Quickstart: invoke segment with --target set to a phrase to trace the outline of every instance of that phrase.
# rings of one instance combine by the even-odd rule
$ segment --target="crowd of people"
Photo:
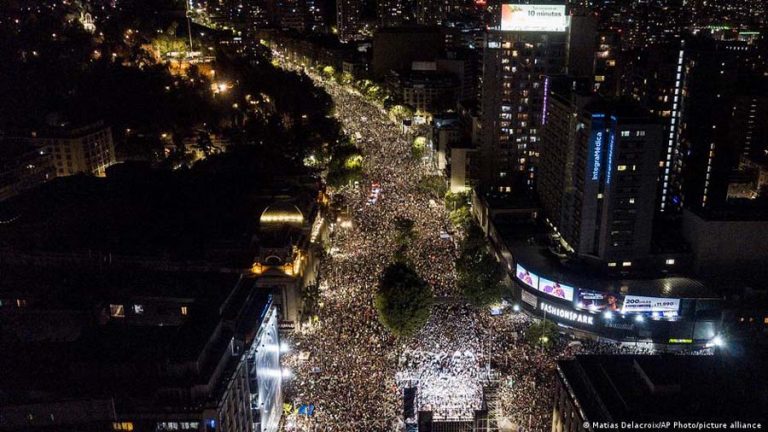
[[[391,263],[398,248],[394,221],[397,216],[413,220],[416,237],[408,247],[407,258],[437,296],[452,296],[455,288],[453,266],[455,251],[452,243],[438,236],[448,223],[443,206],[430,203],[430,197],[416,187],[426,168],[411,156],[409,137],[397,128],[382,109],[366,101],[353,91],[333,84],[319,82],[334,99],[338,118],[346,134],[353,137],[364,155],[365,178],[358,187],[347,187],[336,191],[351,208],[352,226],[348,228],[336,227],[332,235],[333,251],[321,263],[320,305],[317,322],[295,334],[291,343],[297,353],[286,358],[286,366],[293,370],[293,378],[288,384],[287,399],[295,405],[312,403],[317,408],[312,418],[293,415],[285,429],[304,430],[342,430],[391,431],[402,426],[402,388],[397,384],[398,360],[407,347],[388,333],[378,321],[374,305],[374,298],[379,276],[385,266]],[[372,204],[367,198],[373,182],[380,188],[379,198]],[[440,323],[430,323],[432,328],[440,328]],[[436,313],[431,320],[445,315]]]
[[[336,190],[351,207],[352,227],[336,227],[332,236],[333,250],[322,262],[318,320],[292,335],[293,353],[284,357],[284,364],[293,371],[293,377],[286,385],[286,401],[294,405],[312,404],[316,407],[312,417],[291,414],[285,424],[286,431],[404,431],[403,393],[406,388],[416,388],[415,410],[432,410],[435,418],[470,419],[492,395],[497,402],[492,417],[512,430],[542,431],[550,428],[555,361],[581,353],[652,353],[650,347],[596,342],[569,343],[566,339],[546,350],[526,343],[524,335],[532,323],[524,314],[508,311],[498,316],[464,305],[457,290],[454,261],[458,255],[454,241],[440,236],[449,224],[444,204],[416,186],[422,177],[429,174],[427,166],[412,156],[410,148],[413,137],[403,133],[389,118],[385,111],[350,89],[313,77],[333,98],[341,126],[362,150],[366,177],[360,186]],[[392,262],[398,248],[394,221],[397,216],[413,220],[416,236],[407,249],[407,258],[422,278],[428,282],[437,300],[426,325],[412,338],[396,339],[379,323],[373,303],[379,276],[386,265]],[[378,183],[381,192],[374,204],[367,201],[372,183]]]

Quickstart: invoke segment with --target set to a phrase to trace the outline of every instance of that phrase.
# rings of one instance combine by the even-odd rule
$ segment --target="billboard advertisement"
[[[626,295],[624,301],[622,309],[622,313],[666,312],[672,312],[677,313],[680,306],[680,299],[650,297]]]
[[[554,297],[570,301],[573,301],[574,297],[574,293],[575,289],[573,287],[549,280],[541,277],[539,281],[539,291],[543,292]]]
[[[568,25],[568,15],[566,15],[566,10],[565,5],[542,5],[520,4],[502,4],[502,8],[501,31],[508,31],[535,32],[565,32]]]
[[[623,304],[623,297],[619,294],[608,292],[601,292],[586,290],[579,290],[577,305],[577,308],[582,309],[586,309],[592,311],[621,311]]]
[[[588,156],[589,160],[588,169],[588,174],[590,179],[595,182],[599,181],[601,173],[603,149],[605,140],[604,119],[604,114],[592,114],[592,128],[589,141]]]
[[[536,297],[532,294],[522,289],[521,293],[521,297],[522,301],[530,305],[535,308],[537,307],[537,303],[538,301]]]
[[[534,289],[538,289],[539,281],[539,276],[535,274],[530,272],[521,265],[517,264],[516,267],[516,274],[518,279],[526,285]]]

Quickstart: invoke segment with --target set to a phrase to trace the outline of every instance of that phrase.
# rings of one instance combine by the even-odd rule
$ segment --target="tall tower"
[[[587,92],[574,92],[568,86],[558,87],[558,91],[549,94],[548,119],[542,133],[541,170],[537,188],[547,220],[560,234],[567,249],[581,256],[589,256],[604,261],[610,266],[631,266],[633,260],[647,255],[650,250],[658,168],[658,155],[661,149],[663,127],[639,105],[625,101],[607,101],[590,93],[588,84],[584,86]]]
[[[501,191],[511,191],[513,185],[526,185],[532,188],[535,176],[535,162],[538,157],[539,128],[546,122],[546,75],[563,73],[566,67],[570,26],[570,20],[564,3],[556,4],[502,4],[501,9],[501,19],[498,27],[488,32],[484,44],[481,102],[482,139],[479,147],[480,165],[479,175],[481,183]]]
[[[356,38],[361,27],[362,21],[362,0],[337,0],[336,4],[338,36],[341,41],[345,42]]]

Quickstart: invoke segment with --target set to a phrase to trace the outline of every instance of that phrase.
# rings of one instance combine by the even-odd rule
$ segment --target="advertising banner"
[[[586,290],[579,290],[577,304],[577,308],[582,309],[586,309],[592,311],[614,311],[618,312],[622,309],[623,301],[623,297],[619,294],[607,292],[602,292]]]
[[[502,10],[501,31],[508,31],[535,32],[562,32],[566,31],[568,24],[568,16],[566,13],[565,5],[542,5],[520,4],[502,4]]]
[[[530,305],[535,308],[537,307],[537,297],[532,294],[522,289],[521,293],[521,297],[522,301]]]
[[[574,297],[574,293],[575,289],[573,287],[549,280],[541,277],[539,281],[539,291],[543,292],[554,297],[570,301],[573,301]]]
[[[680,300],[672,298],[662,298],[626,295],[624,301],[622,311],[624,313],[662,312],[672,312],[677,313],[680,306]]]
[[[531,273],[525,268],[517,263],[516,268],[516,272],[517,278],[523,283],[531,288],[538,289],[539,281],[539,276],[533,273]]]

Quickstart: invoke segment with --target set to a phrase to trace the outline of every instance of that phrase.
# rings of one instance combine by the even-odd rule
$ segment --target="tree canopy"
[[[385,268],[380,278],[378,289],[375,300],[375,306],[378,312],[380,322],[395,335],[406,337],[415,334],[428,320],[433,299],[432,291],[426,282],[406,263],[397,261]]]
[[[551,348],[557,341],[558,334],[557,329],[557,325],[553,322],[545,319],[537,323],[533,323],[528,329],[525,336],[528,343],[533,346],[539,346],[545,348]]]
[[[488,252],[486,243],[481,230],[475,225],[471,225],[461,245],[461,253],[456,262],[456,269],[458,276],[457,283],[466,300],[473,305],[479,307],[487,306],[500,301],[503,291],[502,281],[503,275],[503,270],[495,258]]]

